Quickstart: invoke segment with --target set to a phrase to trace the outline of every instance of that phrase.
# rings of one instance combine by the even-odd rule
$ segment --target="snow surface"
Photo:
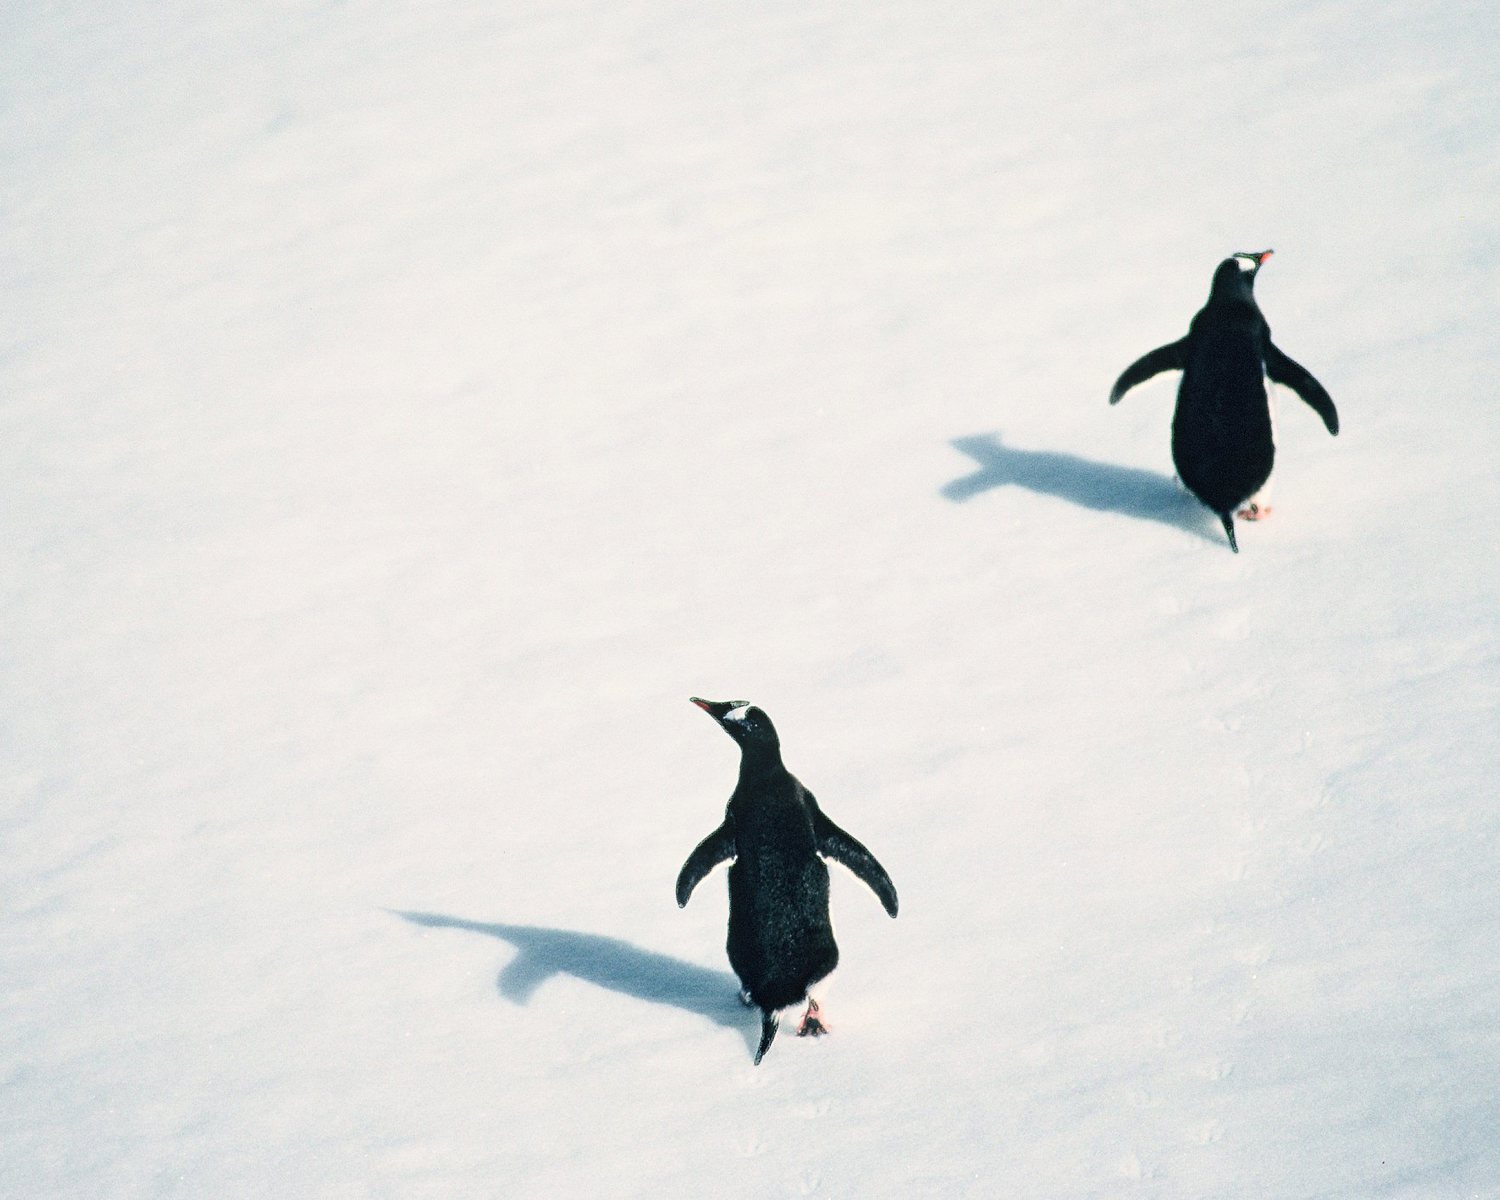
[[[0,14],[0,446],[4,919],[0,926],[0,1195],[7,1197],[1500,1197],[1499,574],[1496,551],[1500,279],[1500,16],[1493,5],[1291,0],[1119,7],[1090,1],[708,5],[672,0],[165,3],[9,4]],[[723,872],[677,910],[671,882],[733,787],[735,748],[687,699],[746,697],[773,714],[791,767],[886,864],[902,893],[897,922],[843,869],[832,868],[843,963],[828,1008],[832,1038],[780,1038],[760,1068],[723,952]],[[1326,383],[1344,420],[1337,440],[1293,397],[1283,397],[1275,517],[1240,529],[1241,555],[1170,477],[1171,376],[1106,405],[1112,379],[1137,354],[1181,335],[1224,254],[1274,246],[1256,288],[1281,346]]]

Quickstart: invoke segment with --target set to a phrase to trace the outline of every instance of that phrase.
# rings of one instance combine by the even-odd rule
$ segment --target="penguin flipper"
[[[894,918],[898,912],[898,898],[895,886],[884,868],[864,845],[817,810],[814,817],[814,830],[819,853],[842,864],[874,891],[888,915]]]
[[[690,854],[680,871],[675,887],[676,900],[680,908],[685,906],[693,890],[702,879],[719,864],[734,857],[736,853],[736,846],[733,832],[727,820],[701,841]]]
[[[762,1059],[770,1047],[777,1033],[779,1022],[778,1014],[772,1010],[762,1010],[762,1033],[754,1061],[755,1065],[759,1065]]]
[[[1160,373],[1170,370],[1183,370],[1185,366],[1185,338],[1176,342],[1154,349],[1127,367],[1114,384],[1110,394],[1110,405],[1116,404],[1128,390]]]
[[[1339,421],[1335,406],[1327,391],[1312,374],[1267,340],[1265,351],[1266,374],[1273,382],[1290,388],[1319,415],[1330,434],[1335,435],[1339,432]]]

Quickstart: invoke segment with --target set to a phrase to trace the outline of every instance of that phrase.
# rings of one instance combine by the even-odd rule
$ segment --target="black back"
[[[818,853],[809,793],[784,767],[747,778],[743,759],[741,780],[726,809],[726,820],[734,829],[736,857],[729,871],[729,916],[727,950],[731,965],[756,1004],[766,1011],[801,1002],[810,986],[837,966],[838,953],[829,916],[829,875]]]
[[[1172,428],[1173,459],[1183,483],[1213,511],[1225,514],[1255,493],[1269,478],[1274,462],[1273,434],[1265,380],[1265,349],[1271,335],[1253,295],[1253,272],[1244,271],[1233,257],[1218,265],[1207,304],[1193,318],[1183,351],[1183,371]]]

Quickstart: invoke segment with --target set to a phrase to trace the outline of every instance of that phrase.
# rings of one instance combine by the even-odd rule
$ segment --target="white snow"
[[[1123,10],[1097,2],[708,6],[671,0],[10,4],[0,16],[0,404],[1,688],[0,1195],[7,1197],[892,1197],[1431,1198],[1500,1196],[1500,814],[1499,502],[1500,19],[1493,7],[1284,0]],[[895,922],[846,870],[832,867],[842,961],[823,1040],[780,1037],[761,1067],[725,956],[722,869],[678,911],[671,881],[732,790],[736,749],[686,698],[742,695],[770,712],[791,768],[892,873],[903,903]],[[1225,254],[1274,245],[1256,288],[1279,344],[1328,386],[1344,424],[1335,440],[1295,397],[1283,397],[1275,512],[1228,549],[1216,520],[1170,482],[1171,375],[1106,405],[1113,377],[1138,354],[1182,335]]]

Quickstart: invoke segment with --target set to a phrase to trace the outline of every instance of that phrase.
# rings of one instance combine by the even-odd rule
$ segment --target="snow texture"
[[[223,5],[10,4],[0,16],[0,446],[4,919],[0,926],[0,1195],[7,1197],[602,1197],[1429,1198],[1500,1196],[1499,561],[1500,291],[1500,9],[1319,0],[1114,7],[1096,1],[706,5],[673,0],[251,0]],[[725,956],[722,870],[679,912],[671,881],[732,790],[736,749],[686,698],[746,697],[776,720],[789,766],[890,869],[903,903],[895,923],[843,867],[831,867],[842,959],[824,1040],[779,1039],[761,1067]],[[1256,290],[1280,345],[1329,387],[1344,423],[1338,439],[1285,394],[1273,518],[1240,528],[1236,557],[1215,520],[1171,481],[1169,375],[1107,406],[1110,382],[1139,353],[1182,335],[1225,254],[1270,246]]]

